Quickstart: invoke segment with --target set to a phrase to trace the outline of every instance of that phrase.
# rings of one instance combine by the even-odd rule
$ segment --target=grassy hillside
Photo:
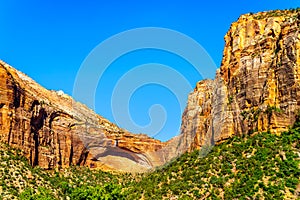
[[[98,171],[93,171],[83,167],[74,167],[57,172],[53,171],[46,171],[29,166],[24,158],[20,155],[20,151],[12,149],[3,144],[0,145],[0,199],[101,199],[295,199],[300,198],[300,124],[298,121],[293,128],[279,136],[268,133],[263,133],[250,136],[235,137],[213,148],[206,157],[201,158],[201,152],[197,151],[189,154],[185,154],[171,163],[153,172],[144,175],[114,174]]]

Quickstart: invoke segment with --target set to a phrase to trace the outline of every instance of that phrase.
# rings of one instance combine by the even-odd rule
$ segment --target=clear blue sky
[[[284,9],[300,7],[300,0],[268,0],[202,1],[198,0],[184,1],[173,0],[167,1],[160,0],[144,1],[139,0],[121,1],[108,0],[72,1],[61,1],[55,0],[47,1],[30,0],[26,1],[8,0],[10,1],[0,0],[1,11],[0,16],[1,31],[0,36],[0,58],[31,77],[47,89],[62,90],[72,95],[74,81],[81,64],[94,47],[106,39],[120,32],[135,28],[146,27],[160,27],[172,29],[187,35],[195,40],[205,48],[219,68],[221,60],[224,43],[223,37],[231,25],[241,14],[277,9]],[[122,75],[121,66],[127,65],[125,71],[131,68],[144,63],[154,62],[168,65],[184,73],[194,87],[199,78],[192,75],[193,71],[184,60],[165,52],[150,50],[145,50],[132,53],[117,60],[108,70],[97,90],[96,99],[96,112],[114,122],[110,106],[111,85],[115,83],[116,79]],[[130,111],[133,119],[137,124],[144,125],[149,123],[148,109],[152,105],[158,103],[164,105],[167,113],[167,123],[160,133],[154,137],[162,140],[166,140],[178,134],[178,128],[180,124],[181,112],[178,108],[178,102],[174,100],[174,96],[165,88],[154,85],[148,85],[135,92],[130,101]]]

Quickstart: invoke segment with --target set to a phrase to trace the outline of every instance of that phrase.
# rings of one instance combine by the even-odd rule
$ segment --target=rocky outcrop
[[[189,149],[191,144],[194,146],[202,146],[206,138],[207,133],[211,123],[211,117],[212,101],[211,101],[213,85],[213,80],[203,80],[205,81],[198,82],[194,91],[190,94],[188,98],[188,102],[185,110],[183,114],[182,124],[181,126],[182,138],[179,140],[181,141],[178,150],[179,152],[183,152],[188,149]]]
[[[95,113],[82,104],[76,102],[70,97],[62,92],[49,91],[40,86],[27,76],[1,61],[0,64],[0,141],[8,144],[16,148],[22,149],[24,154],[33,166],[37,165],[43,168],[50,169],[61,167],[66,167],[72,165],[83,165],[105,169],[127,171],[144,171],[160,163],[152,162],[158,154],[149,157],[148,152],[157,151],[166,145],[159,141],[140,134],[132,134],[125,130],[118,127]]]
[[[211,144],[221,141],[234,135],[268,131],[277,134],[288,129],[295,121],[295,117],[300,107],[300,72],[300,12],[296,10],[294,11],[274,11],[255,14],[247,14],[240,17],[237,22],[233,23],[225,38],[225,47],[223,57],[222,64],[216,75],[216,79],[212,81],[208,80],[202,81],[198,83],[194,91],[189,95],[187,107],[182,117],[181,140],[178,150],[181,152],[187,149],[192,149],[199,148],[205,144]]]
[[[231,27],[225,37],[225,46],[222,64],[216,75],[215,80],[208,80],[200,81],[193,92],[189,95],[187,107],[182,116],[181,134],[165,143],[152,139],[145,135],[136,135],[118,127],[81,104],[62,92],[48,91],[36,83],[24,74],[16,70],[4,62],[0,62],[0,140],[14,147],[21,149],[32,165],[37,165],[49,169],[74,165],[85,165],[94,168],[132,172],[141,172],[166,163],[175,157],[188,150],[198,149],[206,145],[211,145],[226,139],[234,135],[249,134],[256,132],[268,131],[277,134],[285,130],[294,123],[296,115],[300,107],[300,36],[299,29],[300,15],[299,11],[273,11],[263,13],[242,15]]]

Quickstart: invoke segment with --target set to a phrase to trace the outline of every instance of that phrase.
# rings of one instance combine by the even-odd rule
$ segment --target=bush
[[[86,186],[86,185],[79,187],[74,188],[76,189],[71,190],[71,193],[67,196],[70,196],[71,199],[78,200],[95,200],[93,199],[104,200],[122,199],[126,199],[125,198],[120,187],[116,185],[112,184],[105,184],[104,187],[98,186]]]
[[[38,190],[35,194],[35,192],[32,188],[28,188],[23,191],[19,196],[21,200],[51,200],[55,199],[55,196],[51,193],[53,192],[43,187],[38,187]]]

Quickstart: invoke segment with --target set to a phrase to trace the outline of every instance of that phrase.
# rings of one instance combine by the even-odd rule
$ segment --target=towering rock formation
[[[1,61],[0,64],[0,141],[4,142],[16,148],[23,150],[24,155],[29,159],[30,163],[34,166],[38,165],[43,168],[50,169],[58,167],[66,167],[72,165],[84,165],[106,169],[126,171],[144,171],[148,169],[161,164],[151,161],[157,159],[146,154],[160,149],[166,144],[143,135],[138,135],[132,134],[118,127],[95,113],[82,104],[76,102],[70,97],[62,92],[49,91],[40,86],[27,76]]]
[[[222,64],[216,75],[216,79],[200,81],[193,92],[189,96],[187,106],[182,118],[181,134],[165,143],[150,138],[145,135],[134,135],[116,126],[62,92],[48,91],[23,74],[3,62],[0,62],[0,140],[14,147],[21,149],[32,165],[37,165],[49,169],[74,165],[85,165],[105,169],[139,172],[164,164],[173,158],[188,150],[198,149],[204,145],[210,145],[228,138],[234,135],[247,134],[259,131],[268,131],[277,134],[285,130],[294,123],[296,115],[300,107],[300,10],[293,11],[276,11],[242,15],[231,27],[225,37],[225,46]]]
[[[222,64],[219,70],[217,71],[215,80],[205,80],[198,83],[194,91],[189,95],[187,108],[182,117],[181,138],[179,151],[181,152],[185,149],[191,149],[199,148],[206,143],[208,144],[220,141],[235,135],[251,133],[258,131],[269,131],[276,134],[286,130],[293,124],[300,105],[300,13],[298,9],[293,11],[274,11],[255,14],[247,14],[240,17],[237,22],[233,23],[225,38],[225,46]]]

